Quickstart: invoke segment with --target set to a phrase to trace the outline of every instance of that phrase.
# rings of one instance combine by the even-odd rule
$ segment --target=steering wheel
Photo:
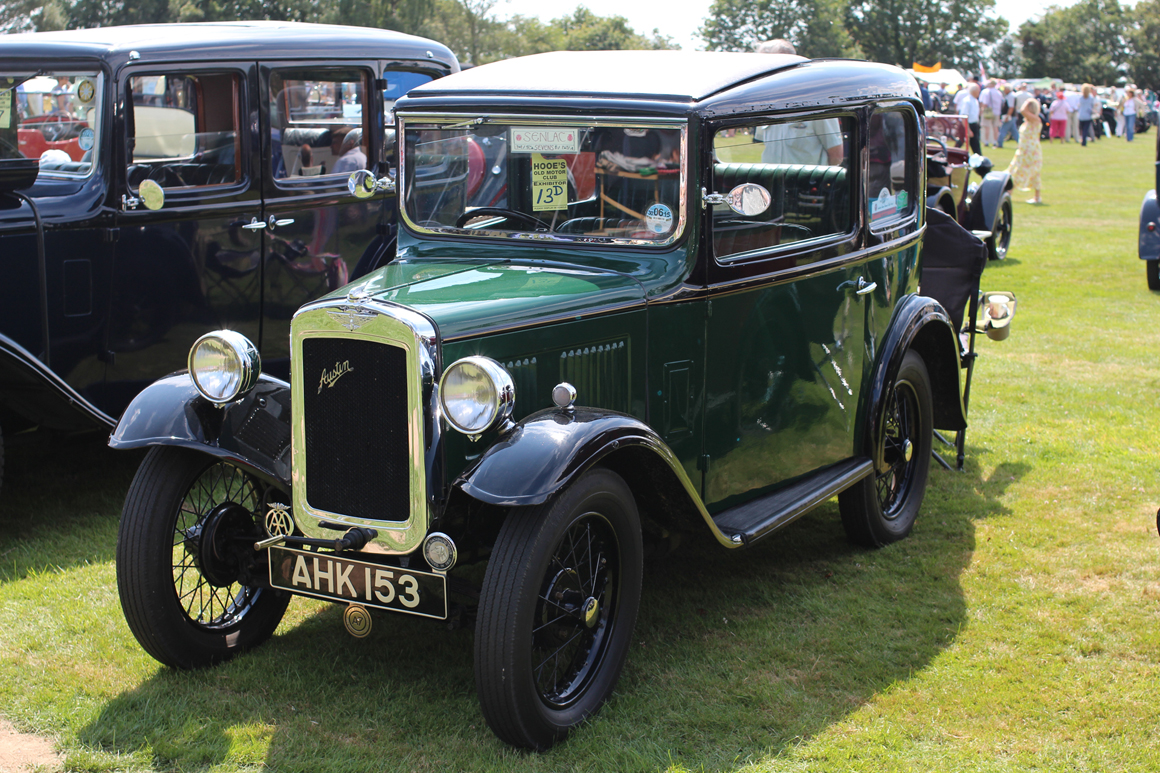
[[[551,231],[551,226],[538,218],[518,210],[500,207],[480,207],[464,213],[456,220],[455,228],[463,228],[468,221],[477,217],[490,216],[501,216],[511,220],[519,221],[530,226],[535,230]]]
[[[947,154],[947,146],[941,138],[934,136],[928,136],[926,139],[927,144],[934,143],[941,147],[941,155],[945,158]]]

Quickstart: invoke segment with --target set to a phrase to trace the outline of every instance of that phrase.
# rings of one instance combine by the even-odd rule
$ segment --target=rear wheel
[[[993,225],[992,236],[987,242],[988,256],[990,260],[1000,260],[1006,258],[1010,242],[1013,225],[1013,213],[1012,200],[1009,193],[1004,193]]]
[[[149,452],[133,480],[123,510],[116,555],[118,590],[128,625],[143,648],[158,661],[171,667],[198,668],[225,660],[268,639],[274,632],[288,604],[289,594],[240,583],[239,572],[252,555],[252,543],[265,535],[257,520],[261,499],[256,481],[238,468],[195,451],[159,446]]]
[[[1146,272],[1148,287],[1151,291],[1160,290],[1160,260],[1145,260]]]
[[[587,473],[548,505],[511,512],[501,529],[488,566],[480,598],[475,645],[476,684],[482,711],[490,727],[502,741],[517,746],[543,750],[565,737],[570,729],[595,713],[612,692],[625,661],[640,602],[643,547],[638,513],[629,488],[617,474],[599,467]]]
[[[915,351],[907,351],[886,401],[885,412],[874,442],[875,472],[839,495],[840,514],[847,534],[852,542],[872,547],[881,546],[900,540],[910,533],[924,495],[929,471],[933,433],[932,400],[929,375],[923,359]]]

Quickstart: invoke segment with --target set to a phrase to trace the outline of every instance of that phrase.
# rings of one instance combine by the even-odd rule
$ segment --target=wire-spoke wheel
[[[875,465],[874,473],[840,494],[839,503],[843,524],[850,539],[859,544],[881,546],[901,539],[909,534],[923,498],[929,470],[933,432],[932,401],[929,375],[922,357],[913,351],[908,351],[901,364],[893,385],[886,395],[881,417],[870,453]]]
[[[600,708],[616,684],[626,656],[640,601],[643,547],[636,505],[626,484],[614,472],[598,468],[587,473],[548,505],[511,512],[501,529],[487,569],[480,600],[475,645],[477,690],[485,718],[498,737],[512,745],[543,750],[565,737],[568,731]]]
[[[191,669],[217,663],[266,640],[274,631],[288,603],[289,595],[239,582],[241,566],[252,556],[252,543],[265,536],[257,519],[262,499],[254,479],[235,466],[189,450],[163,447],[151,450],[135,476],[124,506],[117,548],[117,585],[128,625],[144,649],[163,664]]]

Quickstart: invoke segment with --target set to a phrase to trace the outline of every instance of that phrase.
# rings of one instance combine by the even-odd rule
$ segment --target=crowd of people
[[[984,146],[1003,147],[1005,140],[1014,139],[1019,145],[1007,171],[1011,173],[1016,188],[1035,192],[1029,203],[1042,204],[1040,175],[1042,164],[1041,140],[1078,143],[1083,146],[1102,137],[1121,137],[1132,143],[1140,120],[1152,125],[1160,124],[1160,100],[1155,92],[1133,86],[1100,88],[1087,83],[1080,86],[1053,84],[1048,87],[1030,87],[1025,82],[1001,83],[993,78],[982,82],[977,77],[951,92],[947,83],[929,84],[919,81],[924,104],[928,112],[947,113],[966,116],[969,129],[969,142],[972,153],[981,154]]]

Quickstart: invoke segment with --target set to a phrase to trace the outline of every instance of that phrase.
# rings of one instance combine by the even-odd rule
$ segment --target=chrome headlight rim
[[[510,374],[500,363],[486,356],[470,356],[457,360],[445,369],[439,381],[439,407],[444,420],[455,430],[471,438],[476,438],[493,427],[503,423],[510,417],[514,408],[514,382]],[[487,378],[491,384],[491,398],[486,407],[490,408],[491,417],[484,423],[477,427],[466,426],[457,421],[446,403],[446,383],[449,376],[465,365],[476,366]]]
[[[194,386],[202,397],[215,405],[224,405],[237,400],[249,393],[257,383],[261,370],[261,358],[256,346],[244,335],[232,330],[217,330],[203,335],[194,342],[190,349],[187,361],[187,368]],[[225,347],[237,362],[236,385],[229,392],[217,393],[209,390],[200,377],[194,361],[201,346],[211,341],[219,343]]]

